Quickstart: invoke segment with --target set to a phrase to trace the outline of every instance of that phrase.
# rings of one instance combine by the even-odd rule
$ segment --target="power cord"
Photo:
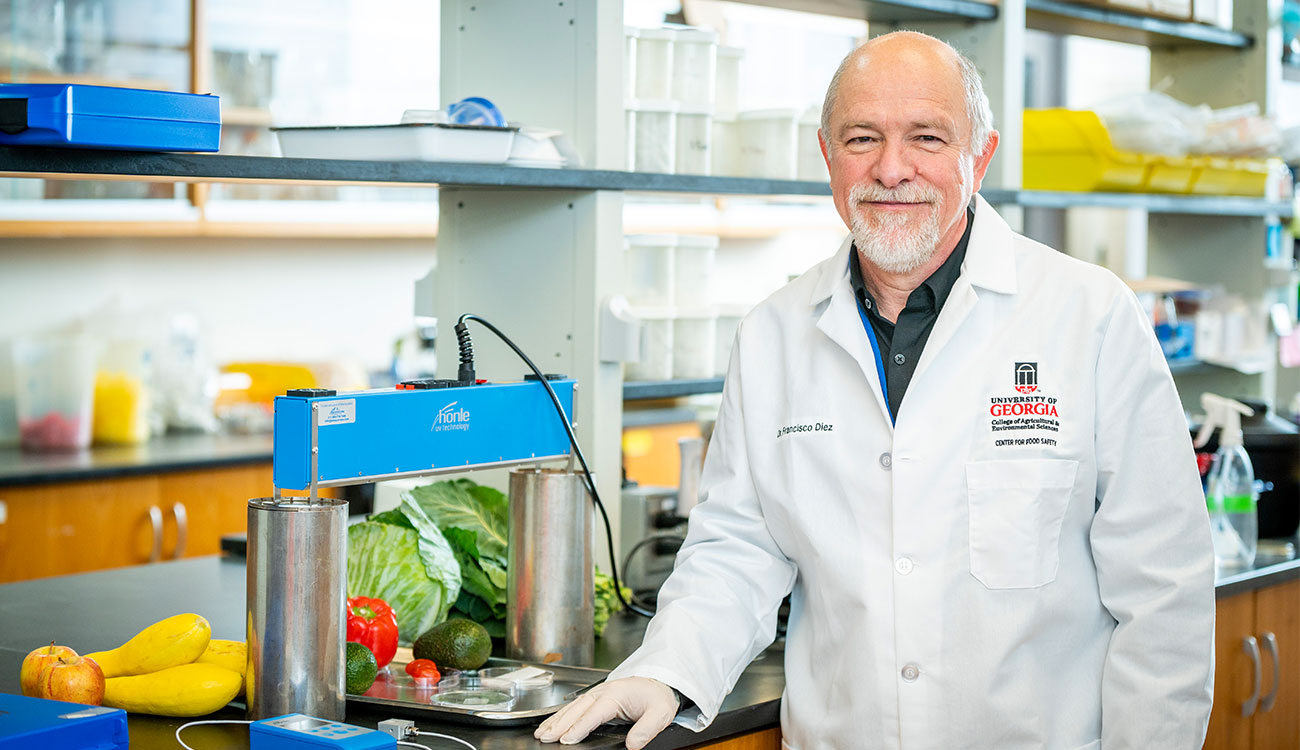
[[[180,738],[181,731],[189,727],[199,725],[224,724],[252,724],[252,721],[244,720],[203,720],[199,721],[193,721],[182,725],[176,729],[175,738],[178,743],[185,750],[195,750]]]
[[[663,533],[650,535],[635,543],[626,554],[624,560],[624,571],[629,570],[634,556],[638,551],[653,543],[662,542],[677,542],[679,547],[686,540],[682,535]],[[651,608],[654,606],[638,598],[634,588],[628,587],[632,592],[632,601],[645,608]]]
[[[524,352],[502,332],[488,321],[477,315],[467,313],[460,316],[454,328],[458,342],[460,360],[458,378],[462,383],[475,381],[472,344],[466,322],[470,320],[476,321],[492,332],[513,350],[532,371],[544,387],[557,411],[582,470],[585,486],[602,518],[609,550],[611,570],[615,592],[620,602],[629,610],[644,617],[653,617],[654,611],[640,606],[624,597],[615,556],[611,525],[605,508],[600,498],[592,475],[569,420],[558,397],[542,372]]]

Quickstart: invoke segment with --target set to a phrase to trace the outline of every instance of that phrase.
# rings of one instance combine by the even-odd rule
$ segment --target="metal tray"
[[[520,690],[512,707],[507,711],[486,711],[458,708],[431,703],[437,688],[419,687],[404,671],[408,662],[399,657],[381,671],[374,684],[364,695],[347,695],[348,708],[374,709],[382,707],[386,711],[423,718],[432,718],[479,726],[511,726],[535,723],[557,711],[573,698],[573,694],[599,682],[607,676],[609,670],[495,658],[490,658],[483,668],[532,666],[550,671],[555,675],[550,687]]]

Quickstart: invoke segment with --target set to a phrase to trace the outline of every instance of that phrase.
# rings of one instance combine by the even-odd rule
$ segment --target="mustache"
[[[849,197],[852,204],[867,202],[931,203],[937,203],[941,198],[938,190],[932,187],[915,183],[904,183],[894,188],[887,188],[877,183],[873,182],[854,185],[851,189]]]

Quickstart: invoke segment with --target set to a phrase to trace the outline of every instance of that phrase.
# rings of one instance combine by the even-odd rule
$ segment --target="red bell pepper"
[[[353,597],[346,600],[348,609],[346,641],[361,643],[374,653],[379,668],[382,668],[392,661],[398,645],[398,627],[393,609],[383,599],[364,597]]]

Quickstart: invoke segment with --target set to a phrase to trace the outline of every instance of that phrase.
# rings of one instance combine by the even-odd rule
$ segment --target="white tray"
[[[282,156],[293,158],[319,158],[388,161],[426,161],[503,164],[510,155],[517,128],[426,123],[411,123],[394,125],[303,127],[272,128],[279,140]]]

